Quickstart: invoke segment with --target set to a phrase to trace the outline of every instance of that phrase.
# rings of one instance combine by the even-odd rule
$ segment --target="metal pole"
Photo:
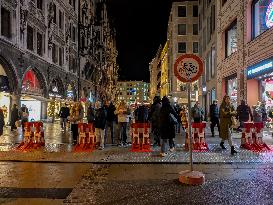
[[[192,121],[191,112],[191,82],[188,82],[188,118],[189,134],[189,145],[190,161],[190,170],[192,173],[193,169],[193,163],[192,146],[192,126],[191,119]]]

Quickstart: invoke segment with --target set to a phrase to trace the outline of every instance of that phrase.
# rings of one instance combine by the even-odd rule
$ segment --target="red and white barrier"
[[[133,123],[131,126],[132,147],[131,151],[134,152],[151,152],[150,135],[150,129],[151,127],[149,123]]]
[[[94,133],[94,129],[93,124],[89,123],[90,124],[83,123],[79,123],[78,126],[78,131],[79,135],[77,140],[77,144],[75,146],[73,150],[75,152],[90,152],[96,149],[96,137]]]
[[[204,122],[200,123],[192,123],[192,147],[193,151],[207,151],[208,149],[208,145],[205,140],[205,131],[206,123],[202,123]],[[185,145],[185,149],[188,150],[189,148],[189,142],[190,144],[188,129],[186,130]]]

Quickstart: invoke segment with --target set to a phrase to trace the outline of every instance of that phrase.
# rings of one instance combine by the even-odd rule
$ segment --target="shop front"
[[[45,106],[45,102],[49,100],[45,98],[44,97],[43,90],[40,83],[34,70],[30,69],[25,74],[22,82],[21,99],[21,106],[24,105],[28,108],[29,114],[29,121],[39,121],[44,117],[43,112],[43,106]]]
[[[4,115],[4,119],[6,123],[9,121],[10,117],[10,112],[11,106],[10,108],[11,102],[10,89],[8,76],[7,76],[5,71],[2,65],[0,63],[0,107],[3,111]]]
[[[236,75],[232,75],[232,76],[227,77],[225,81],[226,87],[225,86],[226,90],[225,94],[226,93],[229,97],[230,95],[231,102],[236,109],[237,105],[237,100],[238,84],[237,77]]]
[[[267,59],[258,63],[247,68],[247,96],[248,104],[251,105],[255,105],[259,102],[263,101],[266,103],[266,107],[271,106],[269,107],[273,106],[273,57],[268,59]]]

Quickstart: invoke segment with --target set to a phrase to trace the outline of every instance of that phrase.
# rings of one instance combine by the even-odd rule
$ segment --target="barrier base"
[[[27,143],[23,142],[21,142],[15,149],[15,150],[20,151],[31,151],[33,149],[37,149],[42,147],[45,146],[45,143],[35,143],[31,141]]]
[[[87,144],[76,144],[74,148],[73,147],[73,152],[91,152],[96,149],[96,148],[95,144],[91,144],[85,143]]]
[[[183,171],[179,172],[179,182],[183,184],[192,185],[200,185],[205,183],[205,175],[201,172],[197,171],[193,171],[185,170],[187,171]]]

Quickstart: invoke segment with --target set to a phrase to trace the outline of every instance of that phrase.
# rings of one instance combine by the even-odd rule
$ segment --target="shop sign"
[[[255,65],[251,66],[247,69],[247,79],[256,78],[254,77],[260,76],[267,73],[272,72],[273,68],[273,59],[269,59],[264,61],[263,61]]]
[[[267,8],[266,16],[265,23],[266,21],[266,26],[269,28],[273,27],[273,2],[271,2]]]

